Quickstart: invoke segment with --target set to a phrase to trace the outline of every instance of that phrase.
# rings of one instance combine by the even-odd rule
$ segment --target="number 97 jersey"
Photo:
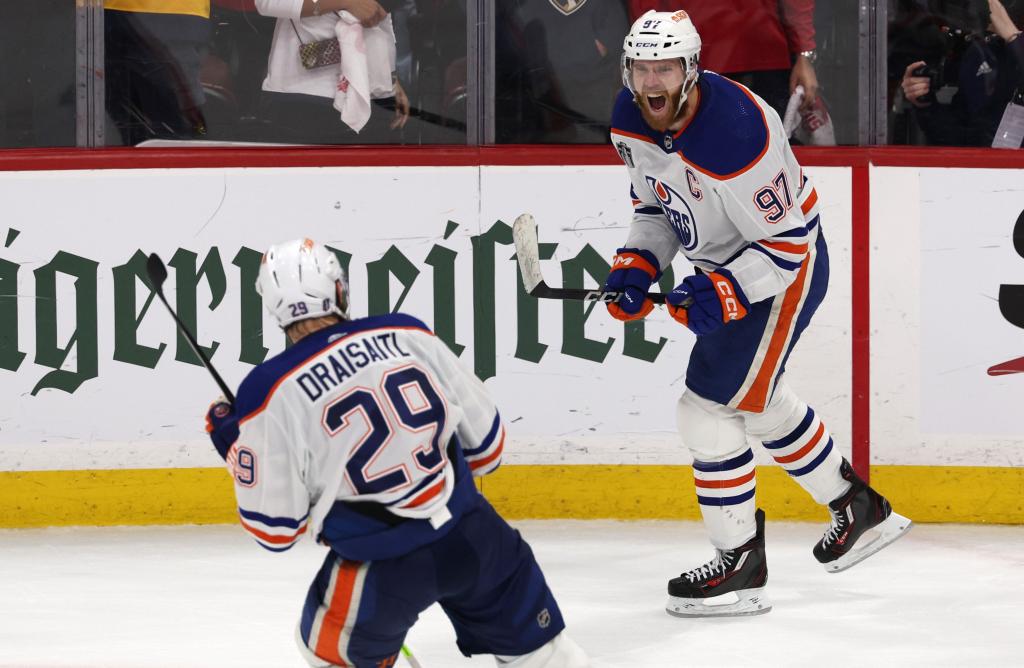
[[[695,113],[684,127],[676,132],[657,132],[645,122],[631,92],[625,88],[618,97],[612,121],[611,140],[629,171],[634,212],[626,247],[646,249],[655,254],[662,268],[668,266],[678,251],[705,272],[728,268],[752,304],[780,293],[792,282],[817,237],[817,194],[794,156],[777,113],[760,98],[741,85],[712,72],[704,71],[689,98],[698,105]]]
[[[226,459],[234,479],[241,523],[266,549],[286,550],[308,531],[350,559],[380,559],[404,553],[432,540],[479,496],[470,478],[493,471],[499,464],[505,434],[500,417],[484,386],[422,322],[400,313],[343,322],[310,334],[279,355],[256,367],[240,386],[237,401],[240,432]]]

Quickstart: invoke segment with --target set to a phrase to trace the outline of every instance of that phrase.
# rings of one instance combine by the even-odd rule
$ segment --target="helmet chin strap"
[[[689,93],[693,88],[697,81],[696,70],[692,70],[687,73],[687,77],[683,85],[675,113],[678,115],[682,110],[688,98]]]

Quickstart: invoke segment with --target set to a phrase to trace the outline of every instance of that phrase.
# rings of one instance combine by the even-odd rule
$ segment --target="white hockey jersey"
[[[484,386],[421,321],[398,313],[343,322],[314,333],[249,372],[237,395],[240,435],[228,452],[227,463],[234,479],[241,523],[262,546],[278,552],[291,546],[307,531],[346,557],[357,559],[387,558],[433,541],[477,493],[468,474],[483,475],[499,467],[505,432],[497,411]],[[356,511],[372,507],[371,517]]]
[[[810,180],[803,173],[789,145],[779,116],[766,102],[741,85],[712,72],[703,71],[698,82],[699,100],[697,110],[686,126],[674,133],[655,132],[643,119],[629,89],[623,89],[618,98],[612,120],[611,141],[626,165],[631,179],[634,213],[625,247],[648,250],[656,256],[663,270],[679,251],[694,265],[706,271],[724,268],[731,272],[751,304],[781,293],[792,282],[817,235],[817,195]]]

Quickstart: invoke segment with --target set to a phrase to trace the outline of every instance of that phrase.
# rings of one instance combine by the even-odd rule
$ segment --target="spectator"
[[[210,0],[106,0],[104,7],[104,36],[106,109],[123,143],[133,145],[151,138],[192,139],[206,136],[206,123],[203,110],[205,99],[200,79],[200,70],[207,51],[210,37]]]
[[[814,0],[735,0],[728,2],[717,0],[629,0],[630,16],[633,21],[648,10],[669,11],[684,8],[702,37],[701,68],[713,71],[745,85],[768,102],[783,117],[790,96],[798,85],[803,86],[804,96],[800,111],[811,111],[817,97],[819,85],[813,64],[815,60]]]
[[[935,14],[918,16],[893,42],[893,51],[905,59],[917,49],[912,61],[903,68],[901,89],[928,144],[951,146],[990,146],[1008,103],[1024,92],[1024,44],[1019,26],[1024,20],[1024,3],[1019,0],[987,0],[987,12],[971,11],[978,6],[962,2],[931,2]],[[890,57],[890,66],[903,64]]]
[[[406,0],[405,25],[409,42],[408,57],[403,59],[405,51],[402,47],[401,12],[394,10],[399,47],[399,67],[400,79],[407,62],[409,74],[416,74],[405,78],[412,84],[409,91],[410,102],[421,122],[415,132],[422,143],[466,143],[467,115],[470,100],[467,82],[469,70],[467,59],[468,50],[466,4],[465,0]]]
[[[256,0],[256,7],[261,14],[277,18],[263,90],[262,115],[269,121],[273,140],[291,143],[322,144],[362,143],[395,143],[401,141],[401,131],[410,116],[408,99],[395,74],[395,41],[389,10],[375,0]],[[352,39],[353,52],[364,53],[355,43],[366,44],[365,85],[361,86],[346,67],[356,67],[354,59],[333,58],[325,51],[317,62],[304,65],[300,59],[300,47],[310,48],[319,43],[324,49],[338,48],[342,55],[346,50],[340,42]],[[362,35],[351,35],[350,24],[352,29],[364,31]]]
[[[210,138],[236,140],[256,139],[261,86],[267,71],[267,58],[276,21],[272,18],[259,15],[254,0],[212,0],[211,19],[213,25],[210,52],[202,72],[202,79],[207,99],[206,114],[211,127]],[[220,122],[212,99],[219,95],[220,109],[230,119],[230,123]]]
[[[619,59],[622,37],[629,25],[621,0],[504,0],[497,3],[496,38],[496,138],[499,143],[563,142],[570,143],[607,143],[610,119],[616,92],[620,85]]]

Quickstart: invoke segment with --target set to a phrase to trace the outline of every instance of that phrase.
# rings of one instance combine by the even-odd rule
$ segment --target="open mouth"
[[[647,101],[649,106],[652,111],[659,112],[664,108],[667,102],[666,96],[662,95],[647,95]]]

